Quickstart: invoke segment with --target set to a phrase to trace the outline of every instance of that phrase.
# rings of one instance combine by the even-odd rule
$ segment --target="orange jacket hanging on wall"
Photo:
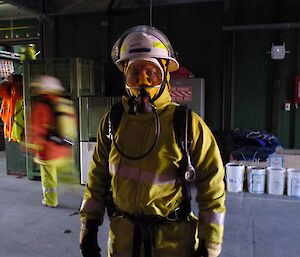
[[[4,137],[11,141],[16,141],[20,142],[22,138],[23,134],[24,126],[23,107],[22,103],[23,99],[23,94],[22,75],[10,75],[7,79],[7,81],[1,83],[0,88],[0,97],[2,98],[2,102],[0,112],[0,117],[4,124]],[[14,131],[18,133],[13,133],[13,127],[15,127]],[[17,102],[18,108],[16,109],[15,107]]]

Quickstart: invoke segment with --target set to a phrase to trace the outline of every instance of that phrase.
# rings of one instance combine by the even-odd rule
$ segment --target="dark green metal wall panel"
[[[249,24],[258,24],[271,23],[275,22],[273,19],[277,17],[274,14],[276,10],[276,6],[277,0],[253,0],[249,1],[245,0],[237,0],[236,3],[236,24],[242,25]]]
[[[22,151],[21,148],[20,144],[16,142],[5,140],[6,161],[7,170],[7,174],[12,175],[26,175],[26,173],[25,152]]]
[[[293,118],[295,110],[293,102],[294,98],[294,85],[293,80],[296,73],[295,65],[296,59],[295,52],[297,48],[297,40],[294,31],[280,33],[281,40],[286,43],[286,49],[289,50],[293,49],[290,54],[287,54],[285,60],[276,61],[272,61],[270,57],[266,52],[270,50],[272,43],[278,37],[273,31],[255,31],[241,32],[237,35],[236,46],[236,80],[234,93],[235,95],[234,121],[235,127],[254,129],[263,129],[276,134],[279,138],[283,146],[287,148],[293,147],[293,132],[295,124]],[[291,102],[291,111],[288,112],[284,110],[284,102]],[[275,115],[275,125],[270,126],[272,115]],[[274,87],[274,80],[277,80],[278,85]],[[271,106],[273,102],[274,107]]]
[[[101,30],[101,26],[100,24],[102,15],[97,14],[80,14],[76,15],[69,15],[58,17],[56,21],[57,53],[58,57],[79,57],[88,59],[93,60],[99,60],[101,57],[101,52],[100,50],[107,37],[107,35]]]
[[[267,53],[270,47],[271,36],[270,33],[261,32],[257,33],[253,32],[249,33],[242,32],[236,36],[235,84],[234,93],[234,127],[252,129],[262,129],[266,127],[267,123],[268,115],[270,111],[269,105],[272,100],[272,96],[267,92],[270,92],[270,85],[271,65],[270,57]]]
[[[298,28],[289,29],[282,27],[282,29],[273,29],[260,27],[260,29],[249,28],[245,27],[245,30],[236,32],[236,45],[235,86],[234,93],[235,97],[234,108],[234,123],[236,127],[255,129],[263,129],[273,133],[277,136],[285,148],[292,148],[300,146],[299,137],[296,131],[299,122],[294,103],[294,85],[293,80],[299,66],[299,39],[297,39]],[[247,1],[237,1],[236,10],[236,23],[241,25],[245,24],[249,25],[262,24],[278,24],[288,22],[299,22],[299,15],[300,1],[274,1],[270,0],[266,1]],[[286,49],[291,51],[284,60],[276,61],[271,60],[270,55],[266,55],[266,52],[271,50],[272,43],[281,44],[285,41]],[[284,105],[285,102],[291,102],[291,111],[285,111]]]
[[[295,114],[295,122],[294,139],[294,148],[300,149],[300,109],[298,109],[300,108],[296,109]]]
[[[293,133],[294,143],[293,147],[299,149],[300,147],[300,103],[299,105],[295,105],[294,112],[294,129]],[[295,40],[297,44],[296,44],[297,46],[295,47],[296,51],[295,55],[296,57],[296,61],[295,65],[296,69],[296,74],[300,75],[300,30],[298,30],[296,34],[296,36],[297,40]]]
[[[233,98],[234,96],[233,115],[234,127],[254,129],[262,129],[276,133],[284,147],[299,147],[300,143],[299,129],[300,125],[299,110],[292,107],[291,111],[287,112],[283,110],[284,101],[293,101],[293,78],[296,73],[300,73],[299,66],[299,42],[296,29],[282,30],[260,29],[235,32],[234,64],[232,68],[234,79]],[[159,28],[166,33],[179,55],[180,63],[190,69],[196,76],[206,78],[206,121],[214,131],[221,131],[223,76],[223,53],[224,33],[234,33],[221,31],[224,24],[224,7],[222,2],[207,3],[153,8],[153,25]],[[111,69],[109,80],[111,94],[121,94],[122,79],[110,60],[110,50],[113,43],[119,36],[123,32],[130,27],[139,24],[149,24],[149,9],[136,9],[132,10],[115,11],[111,13],[83,14],[57,17],[57,35],[58,42],[57,51],[59,57],[72,57],[77,56],[92,59],[102,59]],[[299,22],[300,1],[294,0],[279,1],[269,0],[256,0],[250,1],[240,0],[236,2],[234,23],[238,25],[272,24],[286,22]],[[292,50],[280,64],[274,63],[266,52],[271,50],[272,42],[285,42],[287,50]],[[274,86],[275,80],[279,80],[279,87]]]
[[[174,48],[178,53],[180,63],[188,68],[194,73],[196,77],[203,77],[206,81],[206,122],[215,130],[220,130],[221,117],[222,89],[223,51],[222,35],[223,13],[223,2],[197,5],[186,5],[166,7],[157,7],[153,9],[153,26],[157,27],[165,33],[169,38]],[[57,23],[58,55],[61,57],[68,57],[77,56],[91,59],[104,58],[104,60],[112,71],[110,74],[113,78],[113,73],[118,71],[112,66],[110,58],[110,50],[115,40],[127,29],[135,25],[145,24],[149,24],[149,12],[148,8],[115,12],[110,15],[102,14],[92,14],[65,16],[57,18]],[[112,77],[109,90],[111,94],[123,92],[120,88],[121,79],[115,81]]]

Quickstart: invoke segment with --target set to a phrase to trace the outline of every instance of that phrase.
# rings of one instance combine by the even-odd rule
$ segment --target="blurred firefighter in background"
[[[46,206],[57,207],[58,203],[58,176],[63,170],[69,172],[71,179],[75,175],[72,155],[72,148],[77,136],[77,117],[71,101],[61,96],[64,90],[60,82],[56,77],[42,75],[33,79],[31,85],[32,89],[36,96],[32,103],[31,112],[31,118],[29,132],[29,142],[27,146],[35,156],[34,161],[40,165],[41,182],[42,186],[43,194],[42,204]]]
[[[108,243],[108,256],[115,257],[186,257],[199,256],[217,257],[221,253],[224,228],[225,204],[224,169],[217,144],[209,128],[196,113],[187,111],[183,120],[175,118],[179,105],[171,101],[170,92],[170,72],[177,70],[179,66],[170,43],[166,36],[160,31],[152,27],[142,25],[134,27],[124,33],[112,48],[112,59],[124,76],[126,94],[117,108],[113,106],[112,110],[102,118],[99,127],[96,145],[91,163],[80,212],[81,218],[80,245],[83,257],[97,257],[101,256],[97,240],[98,227],[103,223],[105,208],[110,216],[110,227]],[[192,180],[197,190],[196,196],[199,212],[196,218],[191,210],[190,197],[190,184]],[[178,142],[175,134],[180,134],[177,129],[184,128],[184,135],[178,138],[186,138]],[[186,127],[190,128],[191,141],[186,141],[187,133]]]

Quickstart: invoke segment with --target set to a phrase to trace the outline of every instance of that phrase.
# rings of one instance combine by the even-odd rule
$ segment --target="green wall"
[[[222,130],[223,105],[232,108],[230,121],[224,121],[232,124],[231,128],[262,129],[275,134],[285,148],[300,148],[300,111],[294,104],[294,76],[300,73],[300,35],[299,31],[300,15],[300,1],[296,0],[235,0],[231,0],[232,12],[228,12],[224,1],[203,2],[196,4],[154,7],[152,21],[154,26],[163,31],[169,38],[174,48],[178,53],[180,63],[190,69],[196,76],[205,78],[206,84],[206,121],[217,137],[225,137],[228,132]],[[149,9],[128,10],[55,16],[55,34],[56,40],[55,53],[57,57],[81,57],[94,60],[100,60],[106,65],[106,94],[111,95],[121,95],[123,91],[122,77],[110,60],[110,51],[114,42],[126,29],[139,24],[149,24]],[[272,61],[269,52],[273,42],[280,44],[285,42],[286,49],[290,51],[282,61]],[[276,24],[285,24],[288,23],[298,24],[297,28],[270,29],[269,26],[250,29],[249,25]],[[229,76],[231,86],[232,105],[223,102],[223,87]],[[242,25],[247,26],[237,31],[225,31],[223,26]],[[287,112],[282,108],[286,101],[291,101],[291,111]],[[233,42],[231,55],[224,47],[226,42]],[[227,61],[225,57],[232,56],[233,60]],[[230,76],[225,71],[231,71]]]
[[[226,131],[222,131],[222,111],[224,72],[226,65],[231,65],[232,75],[232,128],[263,129],[277,136],[285,148],[300,148],[300,136],[297,132],[300,128],[300,110],[295,108],[294,101],[294,75],[300,73],[299,56],[299,29],[274,29],[266,28],[252,29],[246,28],[239,31],[223,31],[223,25],[244,25],[294,23],[299,22],[300,2],[296,0],[289,0],[283,1],[275,0],[230,1],[234,6],[234,12],[226,13],[224,2],[217,2],[161,7],[154,7],[153,12],[153,25],[162,30],[169,38],[174,48],[178,53],[180,63],[190,69],[196,76],[206,78],[206,121],[217,137],[226,137]],[[104,61],[108,71],[106,88],[109,95],[122,94],[122,78],[110,61],[110,50],[113,43],[125,30],[132,26],[140,24],[149,24],[149,9],[137,9],[104,13],[86,14],[63,16],[57,17],[57,56],[78,56],[93,59],[100,59]],[[272,61],[269,52],[273,42],[280,44],[285,41],[287,51],[291,51],[283,61]],[[229,35],[234,38],[233,57],[232,64],[224,60],[224,38]],[[286,101],[291,101],[291,111],[287,112],[283,107]],[[230,17],[232,24],[225,23],[225,17]]]
[[[281,29],[271,29],[267,26],[249,30],[249,27],[242,31],[228,32],[234,34],[236,39],[234,77],[234,127],[253,129],[263,129],[276,135],[284,148],[300,148],[300,143],[297,128],[299,128],[299,109],[296,109],[294,102],[294,76],[300,73],[299,66],[299,28],[293,28],[287,29],[283,25]],[[236,24],[242,25],[299,23],[300,1],[262,1],[254,0],[247,3],[244,1],[237,1],[236,10]],[[272,43],[281,44],[285,42],[286,50],[290,51],[284,60],[273,61],[267,51],[271,50]],[[284,102],[291,102],[291,111],[285,111],[284,107]]]
[[[221,117],[222,91],[223,47],[222,42],[223,2],[215,3],[192,5],[184,5],[168,7],[153,8],[153,25],[163,31],[169,38],[175,51],[178,52],[180,63],[190,69],[195,76],[205,78],[206,82],[206,122],[216,131],[220,131]],[[58,56],[77,56],[92,59],[102,59],[106,64],[109,78],[106,87],[108,95],[118,95],[122,93],[122,78],[111,62],[110,55],[111,48],[113,44],[124,31],[133,26],[143,24],[149,24],[149,10],[143,9],[120,11],[109,14],[102,13],[98,14],[87,14],[63,16],[57,17],[56,25],[57,31],[57,52]]]

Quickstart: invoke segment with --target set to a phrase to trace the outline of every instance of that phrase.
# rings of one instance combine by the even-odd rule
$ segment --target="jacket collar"
[[[158,112],[165,108],[167,106],[171,103],[171,97],[167,86],[166,86],[163,92],[160,97],[156,100],[155,99],[154,103],[156,107]],[[122,98],[122,102],[127,113],[128,113],[129,108],[128,103],[128,98],[127,96],[123,96]]]

